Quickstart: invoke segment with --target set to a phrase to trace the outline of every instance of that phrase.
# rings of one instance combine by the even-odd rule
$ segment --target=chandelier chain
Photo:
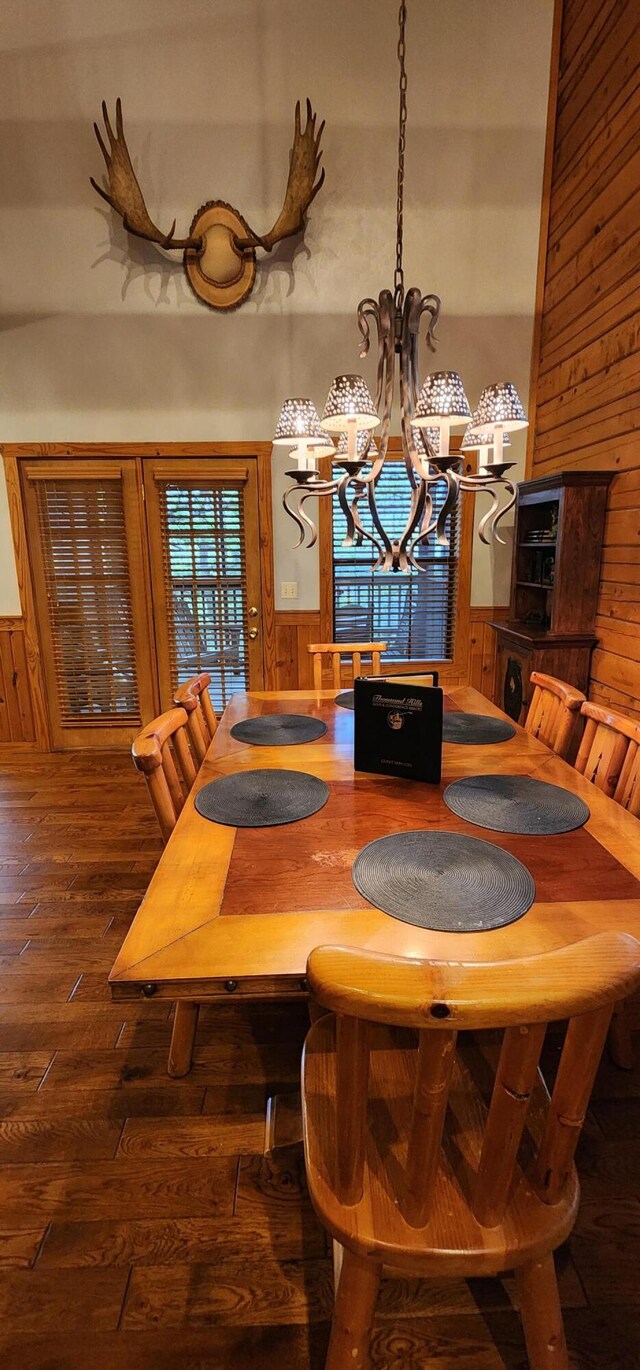
[[[407,111],[407,78],[405,60],[406,53],[405,34],[407,11],[406,0],[401,0],[398,17],[399,33],[397,52],[399,67],[399,121],[398,144],[397,202],[396,263],[394,278],[394,298],[396,311],[401,312],[404,299],[403,246],[403,221],[404,175]]]

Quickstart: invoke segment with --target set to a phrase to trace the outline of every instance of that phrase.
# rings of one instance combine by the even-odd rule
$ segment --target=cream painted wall
[[[13,0],[0,17],[0,167],[2,440],[220,440],[269,438],[283,396],[310,393],[321,405],[333,374],[358,367],[355,310],[359,298],[392,284],[395,210],[396,0],[182,0],[110,0]],[[447,0],[409,0],[409,141],[407,158],[405,279],[444,298],[436,366],[460,369],[473,404],[485,382],[508,375],[527,395],[553,0]],[[123,97],[128,139],[152,217],[168,227],[175,215],[183,228],[207,198],[228,198],[260,229],[275,219],[284,191],[295,99],[308,95],[327,122],[324,141],[327,182],[313,206],[304,243],[282,245],[260,272],[253,296],[236,314],[217,316],[192,298],[179,261],[128,235],[87,183],[103,166],[91,127],[103,96],[111,101]],[[279,509],[283,462],[275,465],[276,581],[298,579],[300,609],[318,604],[318,567],[314,553],[292,554],[291,526]],[[475,547],[472,601],[487,604],[508,599],[508,560]],[[12,553],[0,496],[0,615],[17,609]],[[373,383],[374,362],[362,364]]]

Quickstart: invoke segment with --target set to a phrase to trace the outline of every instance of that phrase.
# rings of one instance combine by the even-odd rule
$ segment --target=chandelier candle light
[[[463,491],[487,491],[493,499],[477,530],[482,542],[502,541],[497,532],[498,525],[515,503],[515,487],[506,474],[515,463],[502,460],[504,448],[510,445],[509,432],[528,426],[518,393],[510,381],[486,386],[473,415],[459,374],[451,371],[431,372],[420,389],[418,358],[421,321],[426,318],[426,346],[435,352],[435,330],[442,305],[439,297],[414,287],[405,292],[403,266],[403,223],[404,167],[407,115],[405,54],[406,0],[402,0],[399,11],[399,121],[395,289],[382,291],[377,300],[367,297],[358,306],[357,319],[362,341],[359,355],[366,356],[370,346],[370,320],[375,321],[378,349],[375,404],[364,379],[358,374],[336,376],[320,418],[311,399],[291,399],[284,401],[273,443],[294,447],[295,468],[286,473],[294,480],[283,496],[283,506],[300,529],[298,544],[315,545],[318,531],[303,507],[309,498],[337,496],[347,524],[344,546],[361,545],[366,538],[378,554],[372,569],[384,571],[424,571],[415,553],[435,535],[438,542],[447,546],[446,524]],[[404,528],[394,536],[383,524],[375,495],[388,451],[397,356],[403,457],[411,496],[409,513]],[[451,429],[466,425],[461,452],[479,451],[479,474],[464,474],[461,453],[450,453]],[[321,456],[332,456],[340,474],[325,480],[314,463]],[[366,499],[374,532],[362,525],[358,505]],[[438,483],[444,484],[444,497],[435,516],[432,491]],[[506,490],[508,500],[500,507],[499,491]],[[337,451],[329,434],[340,435]],[[377,445],[372,433],[380,427]]]

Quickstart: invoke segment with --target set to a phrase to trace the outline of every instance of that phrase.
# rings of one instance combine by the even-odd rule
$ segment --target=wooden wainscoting
[[[490,699],[497,703],[495,674],[496,670],[497,653],[496,635],[491,623],[497,621],[506,621],[509,616],[509,606],[472,606],[470,612],[470,625],[468,667],[468,683]]]
[[[0,617],[0,747],[9,744],[36,745],[37,739],[35,719],[29,680],[29,672],[24,621],[19,617]]]
[[[557,90],[550,106],[538,282],[536,332],[534,338],[527,475],[538,477],[564,470],[604,470],[618,473],[610,487],[595,630],[599,641],[592,658],[589,697],[640,719],[640,480],[638,430],[640,419],[640,326],[637,306],[640,280],[640,10],[633,0],[604,5],[598,0],[564,4],[555,60]]]
[[[278,611],[275,615],[275,659],[273,676],[269,676],[266,688],[279,689],[312,688],[312,667],[307,648],[309,643],[319,639],[321,622],[320,610]],[[494,683],[496,660],[496,637],[490,622],[507,620],[509,612],[509,606],[471,606],[467,666],[455,678],[445,670],[444,675],[449,684],[470,684],[481,691],[489,698],[494,699]]]
[[[316,610],[280,611],[275,612],[275,658],[273,672],[273,679],[269,679],[268,689],[295,689],[312,688],[313,684],[311,658],[307,649],[309,644],[320,639],[320,609]]]

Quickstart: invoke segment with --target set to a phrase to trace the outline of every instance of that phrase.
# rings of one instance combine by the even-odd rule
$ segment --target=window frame
[[[475,495],[465,491],[460,500],[459,548],[453,657],[444,660],[418,661],[402,661],[384,660],[384,669],[401,670],[405,674],[422,673],[427,665],[437,666],[441,680],[452,684],[463,683],[467,680],[470,630],[471,569]],[[320,567],[320,639],[325,642],[334,641],[333,503],[330,498],[319,498],[318,532]],[[388,457],[402,459],[402,446],[400,437],[389,437]],[[464,458],[464,472],[469,475],[476,470],[475,458],[470,454]],[[330,478],[332,458],[323,458],[318,467],[326,478]],[[459,450],[461,438],[452,436],[451,451]]]

